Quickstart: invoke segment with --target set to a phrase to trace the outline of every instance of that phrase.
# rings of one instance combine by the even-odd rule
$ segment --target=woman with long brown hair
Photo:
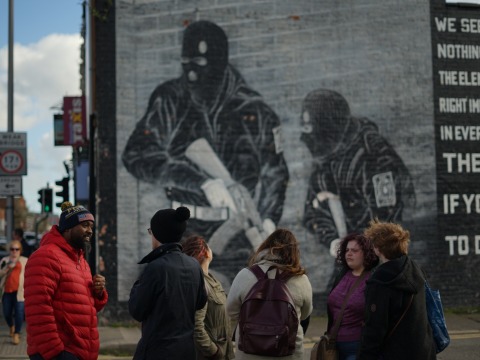
[[[299,321],[307,318],[312,313],[312,287],[303,267],[300,262],[300,251],[298,241],[292,232],[286,229],[277,229],[263,242],[251,257],[249,263],[249,267],[241,270],[234,279],[227,298],[227,311],[233,321],[238,322],[242,306],[247,296],[252,288],[258,281],[257,276],[251,271],[252,267],[257,266],[272,279],[276,277],[278,272],[287,278],[286,282],[286,286],[293,300],[295,311]],[[302,326],[298,325],[295,344],[295,350],[292,354],[281,358],[286,360],[294,359],[303,360],[303,331]],[[248,354],[237,348],[236,355],[236,359],[268,359],[271,357],[260,355]],[[236,343],[238,346],[239,336],[239,331],[237,326],[236,337]]]

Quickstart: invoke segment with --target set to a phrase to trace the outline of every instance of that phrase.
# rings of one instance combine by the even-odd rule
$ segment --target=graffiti
[[[328,247],[333,255],[339,238],[351,232],[363,230],[371,219],[377,217],[382,220],[400,222],[405,203],[414,201],[414,191],[411,177],[403,162],[396,152],[380,134],[376,125],[367,119],[351,116],[348,103],[338,92],[320,89],[310,92],[303,101],[302,118],[302,134],[301,139],[312,153],[314,165],[309,184],[304,215],[304,226],[315,235],[317,239]]]
[[[146,112],[137,124],[126,145],[122,158],[125,167],[136,178],[164,189],[172,207],[183,205],[190,209],[192,216],[189,222],[189,231],[201,234],[207,239],[216,255],[215,268],[232,278],[244,264],[252,248],[256,246],[265,234],[274,229],[282,214],[289,173],[282,153],[280,121],[274,111],[264,103],[259,94],[248,86],[240,74],[228,61],[228,39],[221,27],[207,21],[198,21],[188,26],[184,32],[181,61],[183,71],[180,77],[160,84],[151,95]]]

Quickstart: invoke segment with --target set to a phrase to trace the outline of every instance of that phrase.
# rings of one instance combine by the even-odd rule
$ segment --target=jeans
[[[350,342],[336,342],[336,346],[338,350],[339,354],[339,360],[356,360],[357,356],[358,348],[359,350],[360,341],[352,341]]]
[[[20,333],[22,328],[24,317],[24,302],[17,301],[17,291],[12,293],[4,293],[2,298],[2,302],[3,310],[4,317],[9,327],[15,326],[15,333]]]

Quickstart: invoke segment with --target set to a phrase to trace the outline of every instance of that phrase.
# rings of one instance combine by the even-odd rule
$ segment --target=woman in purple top
[[[346,236],[340,243],[337,253],[337,262],[342,265],[340,271],[336,279],[327,300],[328,323],[328,328],[327,333],[331,331],[336,319],[340,314],[344,300],[350,288],[365,271],[369,272],[363,278],[361,282],[351,295],[346,305],[336,339],[337,348],[339,353],[339,360],[355,360],[360,343],[362,325],[364,320],[364,315],[365,297],[364,299],[365,284],[369,276],[370,270],[378,264],[378,259],[373,249],[371,242],[362,235],[354,233]]]

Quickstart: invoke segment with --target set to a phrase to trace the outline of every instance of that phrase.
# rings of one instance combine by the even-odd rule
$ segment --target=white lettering
[[[455,236],[445,236],[445,241],[448,241],[449,243],[449,255],[451,255],[451,256],[455,254],[454,249],[454,243],[457,239],[457,237]]]
[[[468,98],[446,98],[440,97],[439,100],[439,111],[443,113],[466,113],[467,111],[467,102]]]
[[[462,32],[471,33],[480,33],[480,19],[474,19],[462,18],[460,21],[461,26],[461,30]]]
[[[439,70],[438,72],[440,79],[440,85],[465,86],[480,86],[480,72],[455,71],[451,71]]]
[[[441,140],[453,140],[453,127],[444,125],[445,126],[440,126],[440,134]]]
[[[468,140],[472,141],[476,141],[480,140],[480,126],[455,126],[454,129],[454,139],[458,141]]]
[[[456,18],[439,18],[435,17],[435,21],[437,29],[437,31],[446,32],[444,31],[452,32],[456,32],[455,24],[456,20]]]
[[[480,173],[480,153],[468,153],[464,154],[460,153],[442,153],[443,158],[447,160],[447,173],[453,173],[455,159],[457,162],[457,173]]]
[[[469,112],[472,113],[479,113],[480,111],[480,99],[469,99]]]
[[[457,249],[458,255],[468,255],[469,251],[469,239],[467,235],[451,235],[449,236],[445,236],[445,242],[446,240],[449,244],[449,255],[455,255],[455,248],[454,243],[457,242]]]

